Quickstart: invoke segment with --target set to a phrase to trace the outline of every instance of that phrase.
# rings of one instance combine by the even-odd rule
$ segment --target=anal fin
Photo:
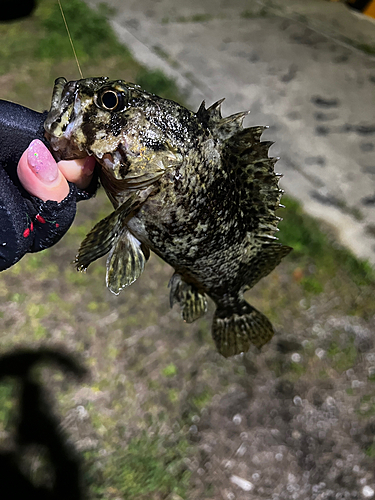
[[[201,317],[207,310],[207,301],[204,295],[198,292],[195,286],[185,282],[179,274],[175,273],[172,277],[169,283],[170,291],[170,304],[172,308],[175,303],[180,303],[182,319],[188,323],[190,323]]]
[[[147,258],[143,250],[141,244],[129,231],[126,226],[120,234],[107,259],[107,265],[106,282],[107,286],[111,292],[117,295],[124,288],[132,284],[143,272]]]

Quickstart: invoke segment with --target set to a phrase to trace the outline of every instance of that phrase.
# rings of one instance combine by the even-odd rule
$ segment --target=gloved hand
[[[51,246],[61,239],[72,223],[76,212],[76,202],[94,195],[97,188],[97,174],[93,172],[95,163],[93,158],[59,163],[58,168],[47,148],[48,143],[44,136],[43,125],[48,112],[40,113],[10,102],[0,100],[0,271],[14,265],[26,252],[36,252]]]

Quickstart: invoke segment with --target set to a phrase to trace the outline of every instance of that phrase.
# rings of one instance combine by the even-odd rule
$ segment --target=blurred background
[[[260,354],[257,350],[226,360],[216,352],[210,333],[212,304],[206,317],[190,325],[183,324],[177,307],[170,311],[167,285],[173,270],[153,255],[140,279],[116,297],[105,288],[105,259],[92,264],[86,274],[77,273],[71,264],[82,239],[96,222],[112,210],[102,191],[92,200],[80,204],[74,226],[56,247],[26,257],[0,277],[0,355],[18,347],[62,347],[82,360],[91,377],[79,384],[47,364],[34,373],[47,392],[61,428],[82,457],[84,490],[91,499],[326,499],[369,498],[375,497],[375,344],[374,340],[375,186],[375,31],[372,2],[331,2],[324,0],[221,1],[113,0],[104,4],[95,1],[63,0],[62,3],[84,76],[107,76],[135,82],[150,91],[176,100],[196,111],[203,98],[208,105],[224,96],[223,115],[251,109],[246,125],[270,125],[263,139],[275,141],[269,154],[281,157],[275,169],[285,175],[279,239],[295,248],[276,270],[248,293],[248,300],[271,319],[277,334]],[[80,78],[57,2],[39,0],[30,17],[0,24],[0,96],[40,111],[49,108],[53,84],[56,77]],[[13,379],[0,380],[0,449],[13,449],[14,420],[19,412],[19,388]],[[51,477],[46,450],[42,446],[25,449],[23,471],[37,485],[49,484]]]

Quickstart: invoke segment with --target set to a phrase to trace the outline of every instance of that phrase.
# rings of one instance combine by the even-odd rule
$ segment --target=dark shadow
[[[12,0],[2,0],[1,4],[0,15],[0,21],[10,21],[21,18],[29,16],[35,8],[36,4],[35,0],[20,0],[16,1]]]
[[[6,377],[15,378],[20,388],[19,393],[19,410],[15,425],[15,432],[13,436],[14,446],[11,451],[0,451],[1,500],[15,500],[21,498],[44,500],[79,500],[83,498],[80,460],[78,455],[71,445],[67,445],[67,439],[59,428],[59,422],[50,410],[50,403],[46,398],[45,388],[33,378],[33,368],[41,363],[57,365],[66,374],[72,374],[80,380],[87,372],[71,355],[55,350],[43,348],[38,350],[26,349],[21,349],[0,357],[0,381]],[[26,446],[44,447],[49,458],[49,468],[53,471],[51,484],[39,486],[34,485],[29,477],[22,471],[21,463]]]
[[[363,11],[368,4],[369,4],[371,0],[347,0],[346,2],[348,6],[356,10]]]

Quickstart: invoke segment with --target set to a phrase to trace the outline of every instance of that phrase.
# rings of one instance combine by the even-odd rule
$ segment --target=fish
[[[281,244],[275,235],[280,218],[276,214],[282,194],[279,184],[280,174],[275,173],[274,168],[277,158],[269,158],[268,151],[272,142],[260,140],[265,127],[259,126],[244,128],[243,121],[248,112],[242,112],[223,118],[221,110],[222,99],[207,107],[203,101],[196,113],[175,102],[145,91],[138,85],[105,77],[87,78],[70,82],[61,77],[55,81],[50,110],[45,122],[46,136],[57,159],[71,159],[93,154],[98,165],[100,181],[115,210],[95,225],[81,244],[75,263],[78,270],[85,270],[92,262],[107,253],[106,285],[115,295],[139,278],[152,251],[175,269],[169,283],[171,307],[179,303],[183,320],[190,324],[207,312],[207,298],[216,304],[212,322],[212,337],[219,353],[226,358],[248,351],[252,344],[260,348],[272,338],[274,330],[269,319],[244,299],[244,293],[272,271],[292,249],[288,246]]]

